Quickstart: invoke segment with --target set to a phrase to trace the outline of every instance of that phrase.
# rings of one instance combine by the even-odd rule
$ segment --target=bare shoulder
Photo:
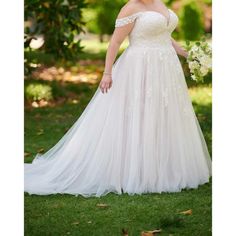
[[[136,13],[140,10],[140,4],[136,1],[130,1],[124,5],[121,9],[117,17],[118,18],[122,18],[132,15]]]

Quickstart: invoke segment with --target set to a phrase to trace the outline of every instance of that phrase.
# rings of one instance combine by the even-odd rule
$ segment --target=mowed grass
[[[185,190],[179,193],[150,194],[129,196],[127,194],[121,195],[110,194],[100,198],[86,198],[79,196],[57,194],[57,195],[42,196],[30,195],[25,192],[25,235],[30,236],[53,235],[57,236],[62,235],[72,235],[116,236],[121,235],[122,228],[128,229],[129,236],[135,236],[140,235],[141,231],[147,230],[162,229],[161,235],[188,235],[204,236],[211,235],[211,182],[193,190]],[[25,151],[28,155],[24,158],[26,162],[31,162],[35,154],[39,151],[46,151],[56,143],[78,118],[95,92],[97,85],[92,86],[84,84],[82,87],[77,85],[78,93],[80,94],[77,105],[67,101],[60,105],[53,107],[39,108],[35,109],[31,108],[26,108],[25,113]],[[198,87],[192,87],[188,90],[192,98],[195,109],[208,144],[209,150],[211,150],[211,85],[202,85]],[[192,215],[184,215],[178,214],[181,212],[192,208]],[[101,203],[109,206],[102,209],[96,205]],[[75,86],[69,86],[67,90],[72,88],[75,93]]]
[[[152,194],[128,196],[127,194],[121,195],[110,194],[101,198],[90,198],[76,197],[68,195],[34,196],[25,196],[25,235],[81,235],[85,236],[89,235],[98,236],[116,236],[121,235],[122,228],[128,229],[129,236],[138,236],[144,230],[153,230],[159,228],[163,229],[161,235],[179,235],[204,236],[211,235],[211,187],[209,183],[196,190],[185,190],[180,193],[170,194]],[[182,215],[178,213],[188,209],[192,209],[192,215]],[[104,208],[98,207],[97,204],[108,204],[108,207]],[[180,218],[182,224],[177,224]]]

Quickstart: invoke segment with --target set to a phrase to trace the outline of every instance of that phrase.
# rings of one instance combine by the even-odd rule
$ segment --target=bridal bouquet
[[[200,41],[193,44],[195,45],[190,45],[190,42],[187,42],[187,46],[188,54],[187,60],[189,67],[191,75],[191,78],[197,82],[203,82],[204,78],[212,69],[212,53],[211,44],[207,43],[205,39],[203,39]]]

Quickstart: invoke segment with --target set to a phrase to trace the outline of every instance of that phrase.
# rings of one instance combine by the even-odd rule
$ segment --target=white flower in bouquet
[[[203,41],[197,42],[192,46],[188,42],[187,44],[189,53],[188,56],[187,60],[189,67],[192,79],[198,82],[204,80],[204,76],[206,76],[212,69],[212,51],[211,47],[209,43],[207,43],[205,39],[201,40]]]
[[[200,71],[200,72],[202,76],[206,76],[207,75],[209,71],[207,67],[206,66],[201,66]]]
[[[205,55],[199,58],[199,60],[201,65],[205,65],[203,66],[206,67],[211,70],[212,66],[212,61],[210,57]]]
[[[189,63],[189,67],[191,72],[194,72],[195,69],[198,69],[199,71],[200,67],[200,66],[198,62],[196,61],[190,61]]]

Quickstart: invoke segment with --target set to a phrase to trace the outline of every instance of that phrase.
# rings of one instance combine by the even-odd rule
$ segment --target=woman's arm
[[[100,86],[102,93],[107,93],[109,88],[111,88],[112,84],[112,68],[120,47],[125,38],[126,38],[131,31],[135,23],[131,23],[124,26],[115,28],[115,29],[111,38],[106,55],[105,66],[105,68],[102,79],[99,86]],[[131,15],[130,9],[122,9],[118,16],[119,19],[128,16],[126,15]]]
[[[172,44],[177,54],[186,58],[187,58],[188,54],[188,52],[182,47],[172,38],[171,41],[172,39]]]

